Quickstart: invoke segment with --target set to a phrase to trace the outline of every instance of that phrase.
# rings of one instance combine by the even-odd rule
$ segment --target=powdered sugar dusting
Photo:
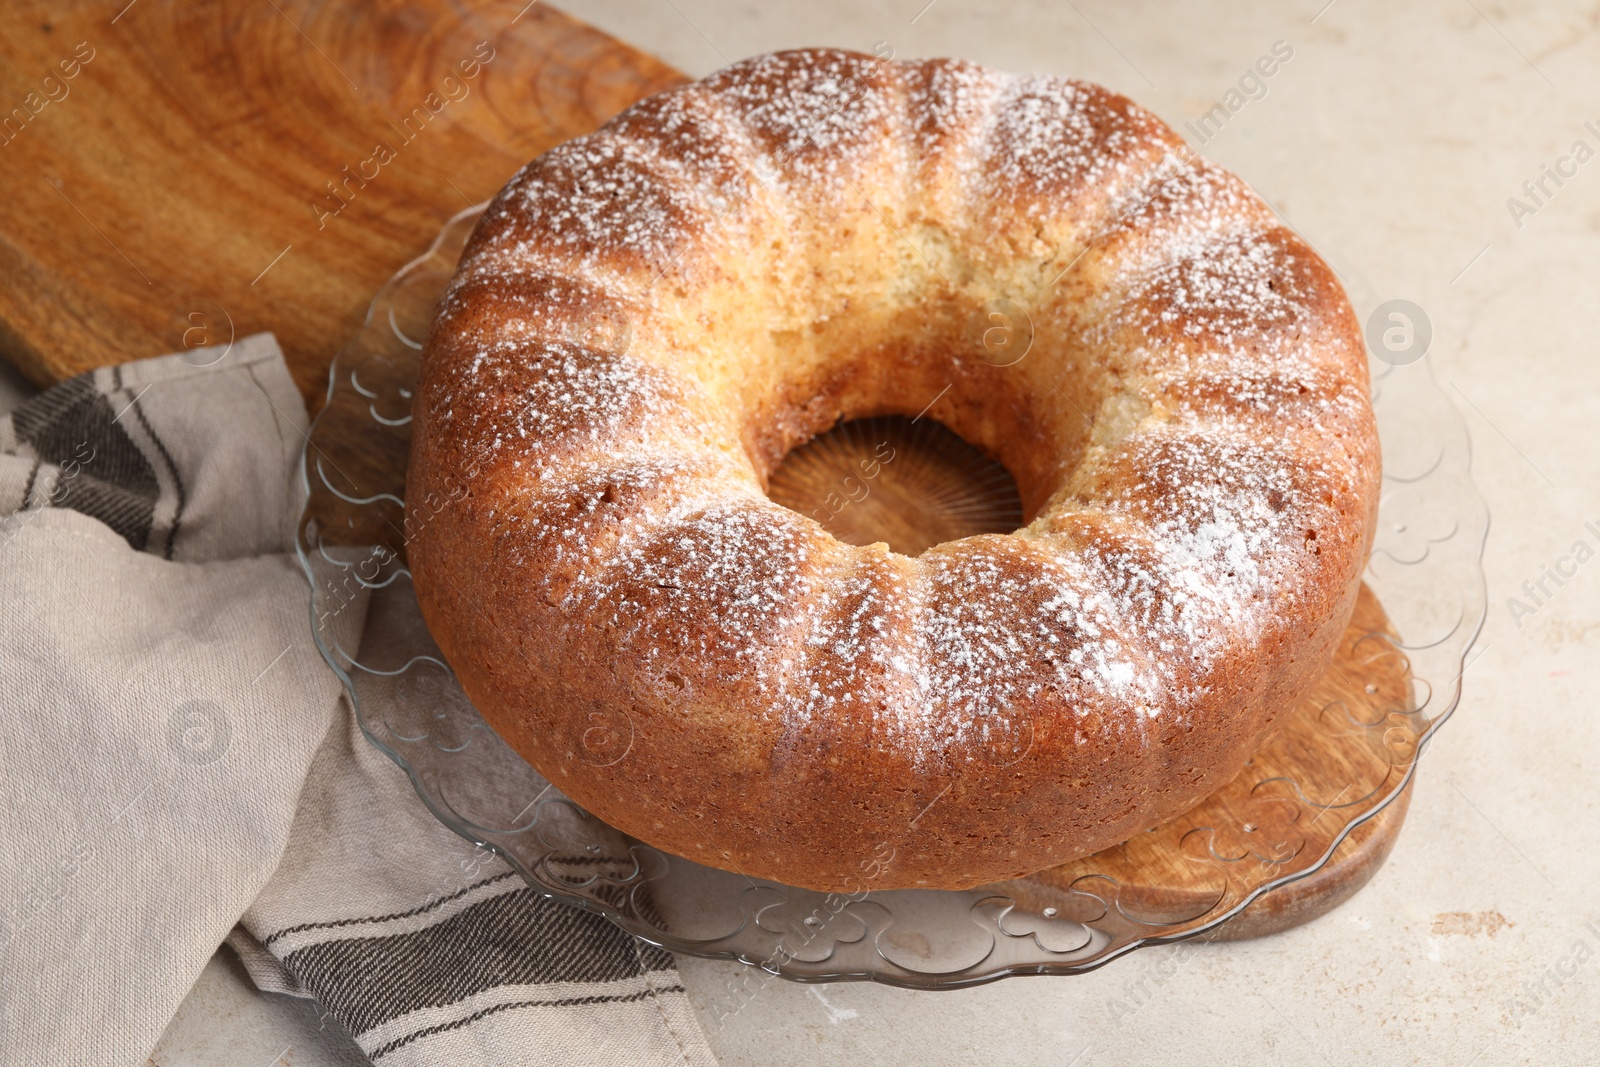
[[[510,300],[497,334],[481,337],[430,397],[439,430],[528,475],[493,518],[511,563],[548,568],[551,601],[614,661],[636,661],[645,674],[679,663],[696,695],[780,724],[785,738],[841,716],[874,721],[883,740],[921,769],[963,764],[1048,712],[1073,745],[1116,737],[1134,759],[1162,725],[1184,721],[1206,699],[1229,650],[1256,640],[1303,559],[1291,551],[1328,513],[1330,451],[1321,465],[1295,442],[1361,421],[1349,370],[1316,344],[1318,287],[1296,246],[1235,177],[1176,153],[1177,139],[1146,114],[1100,88],[1056,78],[1013,78],[951,61],[889,66],[849,53],[820,50],[760,57],[652,101],[525,167],[495,204],[451,293],[469,293],[466,280],[533,268],[581,277],[589,287],[553,317]],[[686,284],[717,269],[716,251],[740,245],[743,204],[773,194],[809,240],[827,239],[814,205],[859,194],[854,183],[894,153],[928,174],[955,167],[961,202],[931,221],[1003,258],[1015,256],[1015,235],[967,228],[974,218],[1007,209],[1030,232],[1053,225],[1093,250],[1077,273],[1094,285],[1068,357],[1041,352],[1033,360],[1093,356],[1133,412],[1114,436],[1094,442],[1055,505],[1021,536],[952,542],[914,560],[838,545],[811,522],[753,495],[754,472],[734,469],[727,427],[709,425],[692,356],[653,339],[624,352],[546,336],[546,325],[616,292],[649,315],[654,282],[667,273]],[[931,209],[911,183],[907,210]],[[1043,262],[1081,250],[1047,247]]]
[[[1055,195],[1107,182],[1113,173],[1125,173],[1160,144],[1121,116],[1113,116],[1108,107],[1108,94],[1100,88],[1064,79],[1038,76],[1016,79],[999,104],[990,143],[993,154],[986,184],[1010,197],[1024,190]]]
[[[878,63],[859,54],[819,49],[810,53],[778,53],[750,59],[706,80],[706,88],[722,96],[728,109],[737,115],[758,149],[799,196],[824,198],[861,195],[853,189],[849,178],[866,161],[895,146],[885,135],[898,121]]]
[[[1242,228],[1187,225],[1165,246],[1171,258],[1152,263],[1148,251],[1125,256],[1113,249],[1106,256],[1121,261],[1107,279],[1107,293],[1081,319],[1079,344],[1100,354],[1133,380],[1145,380],[1182,395],[1188,379],[1249,381],[1290,380],[1311,384],[1350,380],[1353,368],[1349,348],[1325,341],[1331,324],[1325,316],[1334,296],[1309,261],[1310,254],[1281,228]],[[1290,424],[1276,431],[1291,434],[1310,428]]]
[[[1096,708],[1125,708],[1140,719],[1159,712],[1161,681],[1121,619],[1114,599],[1088,584],[1081,564],[995,538],[983,538],[967,550],[937,550],[925,556],[923,610],[916,629],[923,659],[917,677],[918,693],[937,717],[938,746],[962,759],[982,758],[981,748],[992,738],[1015,738],[1032,728],[1018,723],[1040,708],[1074,707],[1080,720]]]
[[[1001,92],[1015,77],[957,60],[937,60],[907,68],[902,78],[907,82],[908,109],[918,154],[926,164],[936,166],[944,163],[947,156],[960,154],[970,145],[986,137],[996,114],[996,102]]]
[[[1144,272],[1189,258],[1231,236],[1246,231],[1259,231],[1274,225],[1270,210],[1241,180],[1202,157],[1169,152],[1156,163],[1109,216],[1105,227],[1091,236],[1088,243],[1100,253],[1095,260],[1115,259],[1121,271]],[[1120,288],[1114,285],[1107,296],[1122,296]]]
[[[1118,616],[1137,623],[1160,654],[1188,650],[1192,663],[1203,668],[1232,643],[1254,641],[1272,597],[1293,585],[1283,583],[1284,569],[1297,563],[1292,552],[1307,526],[1331,520],[1320,500],[1325,487],[1314,466],[1306,467],[1297,451],[1275,442],[1256,442],[1236,428],[1231,433],[1215,423],[1147,430],[1090,459],[1081,474],[1084,509],[1090,514],[1105,514],[1129,525],[1135,548],[1122,547],[1104,557],[1130,570],[1101,572],[1120,591]]]
[[[705,208],[694,190],[663,181],[659,172],[633,142],[607,134],[576,139],[552,151],[508,196],[503,208],[539,235],[539,243],[582,250],[605,248],[607,255],[634,254],[645,264],[661,268],[676,254],[678,240]]]
[[[735,499],[690,514],[659,517],[648,535],[618,546],[607,566],[573,589],[562,607],[615,633],[618,644],[648,656],[716,663],[725,675],[704,689],[747,681],[757,691],[775,702],[797,622],[819,586],[813,557],[822,538],[805,521],[769,503]]]
[[[674,441],[679,427],[693,418],[680,385],[656,367],[620,353],[602,351],[566,341],[535,341],[515,337],[485,343],[449,377],[449,389],[428,398],[437,432],[450,435],[481,469],[501,462],[564,474],[564,466],[597,454],[622,455],[632,446]]]
[[[1230,236],[1155,272],[1146,284],[1145,293],[1159,294],[1160,301],[1138,305],[1138,313],[1146,319],[1137,325],[1149,327],[1154,321],[1192,337],[1210,336],[1226,351],[1236,351],[1239,334],[1247,332],[1252,338],[1292,330],[1306,314],[1306,307],[1283,290],[1283,248],[1259,232]]]

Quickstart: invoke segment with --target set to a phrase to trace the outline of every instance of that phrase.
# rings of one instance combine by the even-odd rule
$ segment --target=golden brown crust
[[[810,50],[759,57],[648,101],[525,167],[496,199],[470,243],[424,352],[407,500],[434,502],[410,524],[409,554],[421,611],[447,659],[488,722],[555,784],[607,822],[669,852],[793,884],[853,891],[864,860],[894,854],[873,885],[963,887],[1019,876],[1108,846],[1187,807],[1228,777],[1319,675],[1352,610],[1376,512],[1379,461],[1360,332],[1330,270],[1235,177],[1189,154],[1159,121],[1119,95],[1062,78],[1010,77],[957,61],[885,62],[847,52]],[[843,418],[924,411],[1009,466],[1030,518],[1017,534],[950,541],[913,558],[838,543],[814,522],[765,499],[765,477],[788,449]],[[1020,339],[999,360],[980,342],[999,314]]]

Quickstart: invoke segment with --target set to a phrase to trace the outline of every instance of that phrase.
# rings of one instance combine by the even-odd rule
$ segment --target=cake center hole
[[[883,541],[894,551],[912,557],[937,544],[979,534],[1008,534],[1023,525],[1023,510],[1017,486],[1009,471],[932,419],[885,416],[846,421],[788,453],[769,479],[768,496],[775,502],[813,518],[840,540],[860,547]]]

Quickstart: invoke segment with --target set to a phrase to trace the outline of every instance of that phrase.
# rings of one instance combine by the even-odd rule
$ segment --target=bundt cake
[[[1107,847],[1184,810],[1229,778],[1321,674],[1354,606],[1378,503],[1379,455],[1360,328],[1331,270],[1236,177],[1191,152],[1164,123],[1115,92],[1062,77],[1006,75],[956,60],[886,61],[841,50],[803,50],[760,56],[647,100],[526,165],[491,203],[472,236],[425,344],[408,478],[408,556],[420,609],[441,651],[487,722],[557,787],[607,823],[656,847],[713,866],[814,889],[961,888],[1019,876]],[[1018,531],[943,542],[914,557],[836,541],[815,520],[769,501],[764,481],[788,451],[844,419],[893,414],[933,418],[1006,466],[1018,484],[1027,523]]]

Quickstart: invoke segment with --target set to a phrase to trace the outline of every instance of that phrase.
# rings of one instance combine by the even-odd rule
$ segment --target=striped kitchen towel
[[[0,655],[9,701],[0,718],[0,1064],[142,1065],[174,1011],[224,937],[263,989],[314,998],[374,1062],[389,1066],[537,1064],[713,1064],[669,954],[638,942],[600,918],[541,898],[495,858],[452,835],[423,808],[403,774],[365,741],[310,637],[307,586],[290,550],[298,511],[293,476],[308,427],[304,408],[272,337],[260,334],[229,345],[99,370],[46,390],[0,418]],[[358,639],[365,605],[340,613],[346,646]]]
[[[669,1065],[713,1063],[669,954],[628,935],[600,916],[555,902],[534,891],[492,853],[471,846],[436,820],[418,801],[406,777],[361,734],[351,715],[345,715],[312,764],[283,861],[229,940],[260,986],[312,996],[355,1037],[372,1062],[384,1065],[598,1063]],[[362,657],[386,658],[368,639]],[[626,862],[585,856],[571,863]]]

